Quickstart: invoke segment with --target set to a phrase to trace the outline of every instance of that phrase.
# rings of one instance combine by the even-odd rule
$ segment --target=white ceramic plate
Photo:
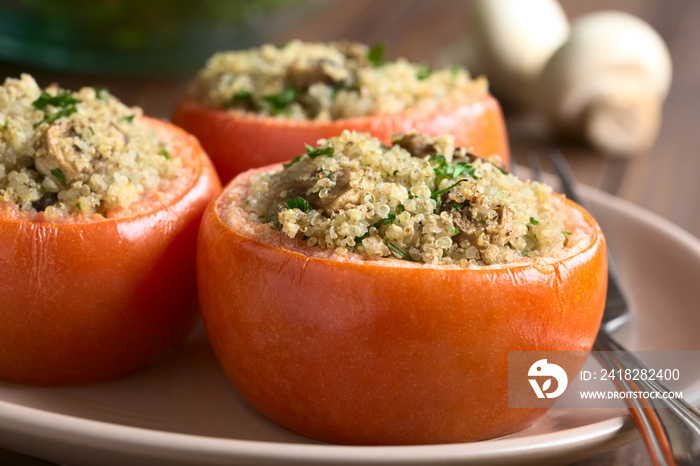
[[[479,443],[400,447],[349,447],[316,443],[293,434],[258,415],[239,398],[218,367],[201,328],[192,335],[183,349],[171,358],[138,375],[112,383],[79,388],[55,389],[30,388],[0,384],[0,443],[3,447],[67,465],[212,465],[253,464],[257,465],[310,464],[386,465],[393,464],[560,464],[591,456],[619,446],[636,438],[636,430],[622,410],[554,408],[533,427],[512,436]],[[700,323],[698,304],[700,300],[700,241],[657,216],[618,199],[593,190],[585,190],[594,214],[604,229],[634,308],[633,319],[619,332],[622,342],[634,350],[700,350],[697,334]],[[682,387],[685,398],[697,404],[700,396],[700,366],[688,386]]]

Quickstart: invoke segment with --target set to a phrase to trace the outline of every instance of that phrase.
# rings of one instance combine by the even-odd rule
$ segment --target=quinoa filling
[[[497,155],[488,160],[475,156],[466,148],[455,148],[452,136],[429,137],[418,133],[393,135],[391,147],[368,135],[345,131],[340,136],[320,141],[316,147],[307,146],[307,150],[275,173],[260,173],[252,176],[250,190],[244,206],[249,221],[264,223],[310,245],[330,249],[340,254],[355,252],[371,257],[387,257],[432,264],[455,264],[461,267],[506,264],[525,257],[536,258],[566,247],[571,232],[565,230],[563,220],[557,213],[564,203],[547,185],[531,181],[522,181],[506,171]]]
[[[409,109],[431,111],[487,92],[487,82],[482,78],[472,80],[466,70],[456,67],[434,70],[424,65],[410,63],[404,59],[382,63],[383,50],[379,45],[372,48],[360,43],[344,42],[325,44],[293,41],[282,47],[267,45],[243,51],[220,52],[214,55],[192,83],[191,92],[208,106],[296,119],[335,120],[345,118],[397,113]]]
[[[107,215],[110,210],[127,207],[151,190],[166,191],[181,170],[182,161],[170,154],[168,144],[158,139],[154,132],[139,121],[143,111],[137,107],[127,107],[105,90],[86,87],[72,93],[53,84],[42,91],[31,76],[23,74],[20,79],[7,79],[0,89],[0,204],[13,205],[28,213],[43,213],[43,218],[51,220],[66,214],[77,213]]]

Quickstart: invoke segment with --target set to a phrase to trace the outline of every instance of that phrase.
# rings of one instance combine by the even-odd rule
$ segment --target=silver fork
[[[700,412],[682,399],[670,398],[663,398],[663,393],[670,393],[671,389],[661,380],[627,380],[623,377],[615,377],[614,382],[619,391],[630,392],[652,392],[657,393],[641,399],[625,397],[625,402],[642,436],[653,463],[660,466],[673,465],[700,465]],[[612,333],[628,320],[629,312],[627,301],[620,286],[612,257],[608,253],[608,287],[602,324],[593,346],[594,355],[605,369],[619,371],[628,369],[649,370],[642,362],[613,338]],[[558,149],[552,149],[549,154],[561,182],[564,192],[568,198],[588,209],[584,202],[575,192],[573,177],[566,161]],[[541,180],[541,172],[539,160],[535,154],[529,154],[528,159],[533,179]]]

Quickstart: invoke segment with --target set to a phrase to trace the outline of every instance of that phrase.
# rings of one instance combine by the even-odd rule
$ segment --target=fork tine
[[[574,186],[574,178],[570,167],[561,152],[556,148],[550,148],[549,155],[550,159],[553,163],[562,184],[562,188],[566,196],[573,201],[582,206],[587,210],[589,209],[585,202],[577,193]]]
[[[605,313],[603,321],[603,326],[608,332],[612,332],[628,320],[629,315],[628,312],[628,305],[620,284],[616,268],[608,248],[608,287],[605,308]],[[557,148],[552,148],[548,154],[553,163],[561,181],[563,190],[567,197],[583,207],[587,210],[590,210],[583,199],[576,193],[573,176],[569,166],[561,152]]]

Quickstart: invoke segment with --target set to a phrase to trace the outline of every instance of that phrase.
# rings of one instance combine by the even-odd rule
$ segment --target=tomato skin
[[[407,444],[446,443],[481,440],[508,434],[530,425],[546,411],[541,409],[508,408],[508,351],[590,351],[601,320],[607,283],[605,239],[589,213],[583,215],[594,231],[593,243],[582,252],[547,267],[527,265],[497,269],[470,270],[349,263],[310,257],[253,240],[225,226],[218,215],[215,200],[205,212],[198,242],[197,271],[201,311],[212,346],[224,370],[240,394],[256,409],[288,429],[314,439],[343,444]],[[236,179],[226,190],[249,175],[250,171]]]
[[[345,129],[369,133],[386,143],[390,142],[390,135],[415,129],[422,133],[434,135],[453,134],[457,146],[472,147],[476,155],[487,157],[493,154],[499,154],[509,167],[510,155],[505,127],[499,104],[491,95],[475,96],[473,101],[457,106],[430,113],[410,111],[393,115],[353,118],[324,122],[288,120],[261,116],[249,113],[236,115],[219,109],[208,108],[191,97],[185,97],[178,105],[172,117],[172,121],[197,137],[212,160],[224,184],[243,171],[275,163],[287,161],[300,153],[305,144],[314,145],[318,139],[337,136]]]
[[[145,123],[171,138],[177,150],[192,150],[197,165],[195,173],[185,191],[166,206],[133,216],[86,223],[64,223],[32,222],[0,217],[0,269],[4,273],[0,286],[0,380],[35,385],[62,385],[98,382],[124,375],[152,363],[179,344],[190,331],[198,317],[194,268],[196,239],[201,216],[207,204],[220,189],[220,183],[211,163],[195,139],[172,125],[145,117]]]

